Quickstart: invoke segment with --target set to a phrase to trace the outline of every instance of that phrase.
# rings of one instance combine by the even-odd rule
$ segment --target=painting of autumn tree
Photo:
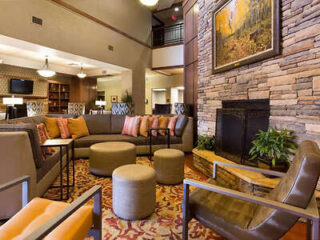
[[[269,50],[273,50],[273,40],[274,36],[273,29],[273,0],[232,0],[228,1],[213,13],[214,21],[214,46],[215,68],[219,69],[225,66],[232,65],[235,67],[243,60],[247,60],[253,57]]]

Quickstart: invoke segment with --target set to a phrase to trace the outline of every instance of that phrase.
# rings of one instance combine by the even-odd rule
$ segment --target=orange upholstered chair
[[[0,228],[0,239],[4,239],[8,240],[13,239],[24,239],[29,240],[34,239],[57,240],[73,240],[84,239],[89,233],[94,236],[94,239],[101,239],[101,187],[97,186],[93,187],[72,203],[59,202],[40,198],[35,198],[28,203],[28,185],[29,177],[26,176],[0,186],[0,192],[18,184],[22,183],[23,199],[22,201],[23,207],[19,212],[3,225]],[[83,205],[93,197],[94,199],[94,206]]]

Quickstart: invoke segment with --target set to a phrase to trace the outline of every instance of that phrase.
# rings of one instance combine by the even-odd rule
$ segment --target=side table
[[[58,200],[65,200],[69,199],[69,193],[70,187],[74,188],[75,182],[75,177],[74,156],[74,143],[73,139],[50,139],[45,141],[45,143],[40,146],[43,147],[59,147],[60,151],[60,180],[60,185],[56,186],[51,186],[51,188],[59,188],[60,190],[60,199]],[[63,150],[64,146],[66,150],[66,154],[67,160],[66,158],[67,176],[67,185],[63,185]],[[70,161],[69,152],[69,148],[71,145],[72,155],[73,170],[72,172],[73,178],[72,185],[69,184],[70,180],[69,179],[69,165]],[[67,190],[67,194],[66,198],[64,198],[63,189],[66,188]]]

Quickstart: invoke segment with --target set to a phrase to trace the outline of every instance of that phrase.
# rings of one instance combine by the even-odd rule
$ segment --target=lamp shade
[[[18,98],[10,97],[6,97],[8,98],[3,98],[3,104],[8,105],[19,105],[23,104],[23,98]]]
[[[95,103],[97,106],[105,106],[106,105],[106,101],[98,100],[96,100]]]

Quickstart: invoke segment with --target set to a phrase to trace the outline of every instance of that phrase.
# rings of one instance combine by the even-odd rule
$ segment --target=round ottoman
[[[184,154],[182,151],[174,149],[160,149],[162,150],[157,150],[154,154],[154,166],[156,173],[156,180],[158,183],[167,184],[178,184],[182,182],[184,177]]]
[[[99,143],[95,144],[90,147],[90,153],[89,157],[90,161],[90,170],[93,174],[97,175],[106,176],[111,176],[113,171],[118,167],[123,165],[135,163],[136,161],[136,149],[135,145],[130,143],[124,142],[106,142],[104,143]]]
[[[127,220],[137,220],[142,219],[150,215],[154,212],[156,203],[156,175],[154,169],[150,167],[141,165],[134,164],[130,164],[118,168],[113,172],[112,177],[113,188],[112,192],[113,196],[112,200],[113,204],[113,210],[116,215],[121,218]]]

